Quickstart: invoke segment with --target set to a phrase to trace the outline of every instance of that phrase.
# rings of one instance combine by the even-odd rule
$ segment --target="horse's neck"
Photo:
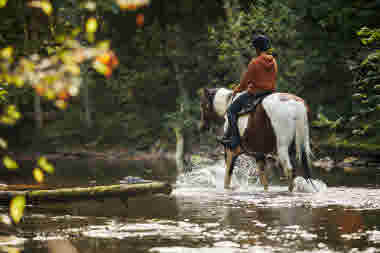
[[[229,102],[233,91],[228,89],[222,88],[216,92],[213,102],[214,109],[218,116],[223,117],[225,117],[224,116],[229,105]]]

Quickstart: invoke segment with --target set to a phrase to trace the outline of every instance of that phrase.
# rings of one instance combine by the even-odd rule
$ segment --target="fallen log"
[[[147,183],[125,184],[121,184],[105,186],[82,187],[54,189],[48,190],[37,190],[15,191],[0,191],[0,203],[7,203],[14,197],[18,195],[25,195],[28,204],[33,204],[55,202],[69,202],[85,200],[103,200],[107,198],[120,198],[124,203],[129,197],[134,197],[160,193],[169,195],[173,189],[169,183],[151,181]]]

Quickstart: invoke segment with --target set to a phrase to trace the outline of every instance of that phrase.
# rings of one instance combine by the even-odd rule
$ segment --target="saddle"
[[[255,96],[250,103],[249,103],[244,107],[242,109],[237,115],[238,117],[249,113],[255,110],[258,104],[260,104],[263,100],[264,98],[273,93],[273,91],[262,91],[264,92],[259,92],[255,94]]]

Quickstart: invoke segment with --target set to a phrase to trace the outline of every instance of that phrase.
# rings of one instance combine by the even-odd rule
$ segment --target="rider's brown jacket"
[[[277,62],[273,56],[265,53],[262,53],[261,55],[251,60],[240,84],[234,90],[235,92],[239,92],[243,91],[247,89],[249,83],[253,83],[254,89],[249,90],[253,93],[261,91],[274,91],[276,88],[277,73],[278,71]]]

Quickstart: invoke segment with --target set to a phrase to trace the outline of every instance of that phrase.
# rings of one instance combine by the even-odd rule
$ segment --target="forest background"
[[[202,87],[230,87],[238,82],[250,59],[255,56],[250,42],[253,32],[261,32],[270,36],[279,67],[278,89],[282,92],[291,92],[305,99],[311,109],[312,137],[315,143],[351,148],[363,148],[377,152],[380,148],[380,120],[379,116],[380,88],[380,1],[312,0],[254,0],[250,1],[228,0],[209,1],[195,0],[178,1],[156,0],[137,8],[122,8],[117,3],[129,1],[89,1],[59,0],[42,1],[14,0],[10,1],[0,0],[0,49],[12,46],[15,63],[22,57],[29,57],[36,54],[46,58],[62,50],[62,42],[56,39],[59,35],[72,34],[76,27],[85,25],[89,17],[96,17],[97,22],[96,41],[109,40],[110,46],[118,59],[118,66],[111,75],[93,68],[91,63],[83,63],[80,68],[81,87],[79,95],[67,98],[68,106],[56,106],[49,95],[42,92],[37,96],[38,90],[35,86],[10,85],[2,68],[0,103],[6,116],[9,105],[16,105],[23,117],[10,126],[3,117],[1,136],[13,150],[50,152],[70,150],[76,147],[103,149],[118,147],[128,150],[174,150],[177,143],[187,140],[185,146],[191,147],[202,142],[217,146],[212,134],[200,137],[197,127],[199,119],[199,92]],[[31,2],[49,3],[53,10],[48,14],[44,8],[30,8]],[[79,34],[78,38],[82,45],[89,45],[89,39]],[[96,11],[82,6],[90,3],[97,4]]]

